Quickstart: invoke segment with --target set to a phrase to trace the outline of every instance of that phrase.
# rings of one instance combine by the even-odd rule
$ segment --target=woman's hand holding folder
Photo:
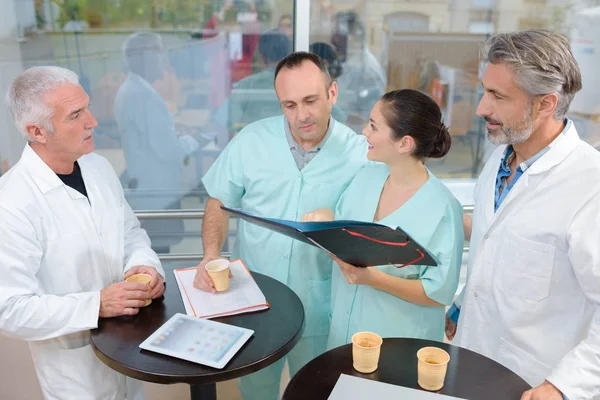
[[[363,268],[359,268],[353,265],[347,263],[343,261],[337,257],[332,255],[332,259],[337,263],[344,276],[346,280],[349,284],[366,285],[372,285],[374,276],[382,272],[375,268],[369,267]]]
[[[334,214],[332,210],[324,208],[320,208],[312,211],[305,214],[301,217],[301,222],[321,222],[330,221],[334,220]]]

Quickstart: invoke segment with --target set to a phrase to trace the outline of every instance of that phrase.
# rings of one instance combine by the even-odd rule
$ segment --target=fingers
[[[340,260],[338,263],[338,264],[344,273],[349,273],[354,272],[354,267]]]
[[[354,280],[353,274],[349,271],[347,267],[342,264],[340,264],[338,263],[339,266],[342,273],[343,273],[344,277],[348,283],[352,284]]]
[[[522,396],[521,395],[521,400],[532,400],[532,397],[531,390],[529,391],[524,392]]]
[[[139,313],[139,308],[134,308],[128,307],[130,308],[124,308],[121,314],[122,315],[135,315]]]
[[[117,284],[117,285],[121,285],[121,288],[126,291],[144,291],[144,292],[148,290],[148,285],[144,283],[136,282],[122,282]]]
[[[446,335],[449,340],[451,340],[452,333],[448,325],[448,323],[446,323],[444,330]]]
[[[154,299],[161,297],[164,293],[165,287],[163,282],[161,281],[159,281],[157,285],[153,288],[150,294],[151,298]]]
[[[130,291],[126,293],[126,299],[151,299],[151,295],[149,291],[144,290],[142,291]]]
[[[152,278],[149,284],[150,284],[150,287],[153,288],[158,284],[159,279],[163,279],[161,277],[155,269],[153,269],[153,270],[150,274]]]
[[[301,222],[316,222],[320,221],[320,219],[317,213],[313,212],[311,212],[304,214],[301,218]]]
[[[343,269],[345,263],[340,259],[336,256],[332,254],[331,256],[333,260],[337,263],[339,267]]]
[[[130,308],[141,308],[145,306],[146,304],[146,300],[134,299],[129,299],[131,300],[126,300],[123,304],[123,306],[125,309]]]
[[[136,274],[139,273],[140,267],[136,266],[134,266],[128,270],[124,276],[124,279],[126,279],[131,276]]]
[[[199,265],[194,281],[194,287],[207,292],[216,293],[216,290],[214,289],[214,285],[203,266]]]
[[[457,325],[446,315],[445,324],[445,333],[446,335],[449,340],[453,340],[454,337],[456,332]]]

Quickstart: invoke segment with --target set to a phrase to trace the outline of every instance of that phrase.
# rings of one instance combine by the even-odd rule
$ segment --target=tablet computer
[[[166,322],[138,346],[142,349],[159,353],[215,368],[222,369],[249,339],[255,331],[218,322],[177,313]]]

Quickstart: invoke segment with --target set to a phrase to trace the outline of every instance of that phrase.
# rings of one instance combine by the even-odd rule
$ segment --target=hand
[[[446,313],[445,320],[445,333],[448,339],[448,340],[452,341],[456,333],[457,328],[457,324],[452,321]]]
[[[468,214],[464,214],[463,219],[463,226],[465,241],[469,242],[471,240],[472,228],[472,216]]]
[[[521,400],[563,400],[563,395],[560,390],[548,381],[544,381],[542,384],[532,389],[527,391],[522,395]]]
[[[301,218],[301,222],[313,222],[330,221],[334,220],[334,214],[332,210],[324,208],[321,208],[305,214]]]
[[[100,295],[100,305],[99,316],[103,318],[107,318],[125,315],[134,315],[138,313],[140,307],[144,307],[147,299],[150,299],[150,295],[147,290],[147,285],[143,283],[133,282],[127,282],[123,281],[111,285],[101,290]]]
[[[338,265],[343,273],[346,280],[349,284],[361,284],[370,285],[373,281],[375,274],[381,272],[375,268],[371,267],[362,268],[364,267],[357,267],[347,263],[336,257],[332,256],[334,260]]]
[[[128,270],[124,277],[126,279],[134,274],[143,273],[150,275],[152,278],[149,284],[152,289],[151,289],[150,293],[151,299],[155,299],[161,297],[164,293],[165,288],[164,283],[164,279],[157,271],[154,267],[150,266],[145,266],[134,266]]]
[[[213,282],[205,268],[206,264],[221,257],[217,256],[205,256],[201,262],[197,267],[197,269],[193,285],[196,288],[207,292],[216,293]],[[230,270],[229,275],[230,280],[233,276]]]

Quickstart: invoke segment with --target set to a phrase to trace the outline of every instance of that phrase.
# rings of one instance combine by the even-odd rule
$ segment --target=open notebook
[[[241,260],[231,261],[230,270],[233,275],[228,289],[224,292],[210,293],[194,288],[193,283],[196,272],[196,267],[177,269],[173,270],[182,298],[187,315],[203,318],[213,318],[262,310],[270,307],[264,295],[254,280],[248,269]]]

